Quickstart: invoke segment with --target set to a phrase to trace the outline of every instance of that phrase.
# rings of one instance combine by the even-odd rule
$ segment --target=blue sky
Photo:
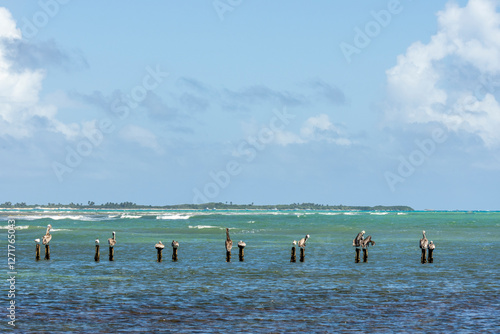
[[[497,209],[500,186],[500,10],[497,1],[358,1],[332,2],[219,0],[215,1],[105,1],[42,0],[38,1],[0,1],[0,138],[2,202],[52,203],[123,202],[159,205],[210,201],[265,204],[308,202],[351,205],[408,205],[418,209]]]

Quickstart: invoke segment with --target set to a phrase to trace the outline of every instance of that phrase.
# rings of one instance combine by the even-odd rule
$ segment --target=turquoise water
[[[213,333],[230,332],[427,332],[497,332],[500,325],[500,212],[398,212],[230,211],[101,211],[48,212],[29,210],[25,212],[1,212],[4,228],[8,217],[16,219],[16,330],[25,333],[58,332],[152,332],[157,331]],[[368,263],[354,263],[352,240],[361,229],[377,243],[369,248]],[[51,259],[36,261],[34,239],[43,237],[47,224],[52,224]],[[421,264],[418,244],[423,229],[436,245],[433,264]],[[304,262],[290,263],[291,242],[301,238],[309,233]],[[225,227],[229,227],[233,243],[232,262],[225,263]],[[116,231],[115,261],[109,263],[107,241],[112,231]],[[155,243],[161,239],[165,245],[162,263],[156,262]],[[170,242],[174,239],[180,242],[178,262],[172,262]],[[236,244],[240,240],[246,241],[245,262],[239,262]],[[94,262],[94,239],[101,239],[101,262]],[[5,287],[1,297],[3,313],[9,301]],[[12,329],[3,316],[2,332]],[[6,237],[1,239],[3,249],[7,249]]]

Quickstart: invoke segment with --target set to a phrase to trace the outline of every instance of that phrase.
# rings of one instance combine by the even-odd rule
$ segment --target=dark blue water
[[[497,332],[500,325],[500,213],[462,213],[416,212],[405,214],[286,212],[241,212],[165,212],[101,213],[98,217],[87,212],[59,213],[73,218],[44,213],[16,213],[16,244],[16,330],[25,333],[58,332],[188,332],[211,333],[240,332],[434,332]],[[377,243],[369,248],[368,262],[354,263],[352,240],[361,229]],[[35,260],[35,238],[41,238],[48,223],[53,225],[50,260]],[[234,244],[240,240],[246,241],[245,262],[238,262],[238,247],[233,247],[232,262],[225,263],[225,227],[229,227]],[[424,228],[428,238],[435,242],[434,263],[421,264],[418,243]],[[306,233],[311,235],[306,247],[305,262],[290,263],[291,241],[301,239]],[[109,263],[106,240],[112,231],[116,231],[115,261]],[[165,245],[162,263],[156,262],[155,243],[161,239]],[[170,242],[174,239],[180,242],[178,262],[172,262]],[[101,239],[101,262],[94,262],[94,239]],[[5,288],[1,298],[3,311],[9,302]],[[2,331],[11,330],[4,317]],[[6,238],[2,238],[2,248],[7,249]]]

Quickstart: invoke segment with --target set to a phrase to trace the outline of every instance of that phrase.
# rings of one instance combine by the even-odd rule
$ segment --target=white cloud
[[[42,88],[42,82],[46,73],[42,70],[30,70],[26,69],[22,70],[15,69],[14,65],[7,55],[9,42],[21,39],[21,33],[11,15],[7,9],[0,7],[0,136],[10,136],[16,139],[31,137],[37,129],[44,129],[54,132],[61,133],[67,137],[74,137],[76,134],[72,126],[68,126],[64,124],[56,119],[57,107],[50,105],[45,105],[39,101],[39,94]]]
[[[302,144],[317,141],[322,141],[343,146],[347,146],[352,144],[351,140],[346,137],[330,120],[328,115],[324,114],[318,114],[320,115],[313,116],[307,119],[302,125],[300,129],[299,135],[292,132],[284,131],[278,131],[275,135],[275,140],[277,144],[284,146],[291,144]]]
[[[134,143],[139,144],[140,146],[154,150],[157,154],[163,154],[164,152],[163,148],[159,144],[155,135],[150,131],[144,128],[134,125],[129,125],[122,129],[120,132],[121,137],[125,140]]]
[[[500,74],[500,14],[496,11],[498,2],[491,0],[470,0],[465,7],[460,7],[455,3],[449,3],[444,10],[438,13],[438,31],[427,44],[416,42],[409,47],[404,55],[397,56],[397,65],[386,72],[388,85],[389,101],[386,113],[388,120],[396,125],[400,123],[424,123],[437,122],[454,131],[465,131],[479,136],[488,147],[500,146],[500,131],[496,130],[500,128],[500,110],[497,91],[500,86],[485,86],[485,82],[495,82]],[[478,95],[479,91],[486,92]]]

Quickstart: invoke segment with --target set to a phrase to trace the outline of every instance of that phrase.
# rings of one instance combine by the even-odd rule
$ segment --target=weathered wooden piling
[[[368,256],[368,252],[367,248],[363,248],[363,262],[367,262]]]
[[[423,248],[421,250],[421,263],[424,264],[427,262],[426,257],[426,250],[427,249]]]
[[[428,240],[426,237],[426,232],[424,229],[422,232],[422,237],[419,244],[421,249],[421,263],[423,264],[427,262],[426,255],[426,251],[429,245]]]
[[[428,263],[433,263],[433,249],[430,249],[429,247],[428,254]]]
[[[109,261],[114,261],[114,246],[115,246],[117,241],[116,240],[116,233],[114,230],[112,233],[112,238],[110,238],[108,239],[109,251]]]
[[[36,246],[36,259],[37,261],[40,260],[40,244],[37,243]]]
[[[230,262],[231,260],[231,251],[233,243],[231,239],[230,240],[229,230],[230,229],[226,228],[226,239],[225,243],[226,253],[226,262]]]
[[[240,240],[238,243],[239,253],[239,260],[240,262],[244,261],[244,248],[246,247],[246,243]]]
[[[300,262],[305,262],[305,248],[301,247],[300,250]]]
[[[293,241],[292,245],[293,245],[291,249],[291,257],[290,262],[296,262],[296,249],[295,244],[296,246],[296,241]]]
[[[162,250],[164,249],[160,248],[156,248],[157,250],[157,262],[162,262]]]
[[[94,258],[95,262],[99,262],[100,260],[100,246],[101,245],[97,244],[95,246],[95,254]]]
[[[164,248],[164,244],[160,241],[154,245],[157,251],[157,262],[162,262],[162,251]]]
[[[174,262],[178,260],[177,250],[179,246],[179,242],[178,242],[174,240],[172,242],[173,253],[172,254],[172,259]]]
[[[50,249],[49,244],[46,244],[45,247],[45,260],[50,260]]]
[[[109,248],[109,261],[114,261],[114,248],[115,247],[111,246]]]
[[[360,261],[360,248],[356,248],[355,251],[356,251],[355,254],[355,263],[359,263]]]

